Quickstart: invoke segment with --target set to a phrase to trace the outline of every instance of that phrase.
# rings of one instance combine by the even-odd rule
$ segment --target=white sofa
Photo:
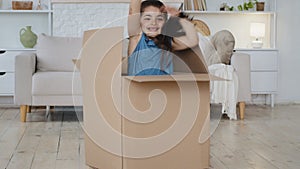
[[[64,37],[52,37],[41,34],[38,39],[35,53],[26,53],[16,56],[15,63],[15,95],[14,100],[16,105],[20,105],[21,121],[26,122],[26,113],[30,110],[28,106],[67,106],[82,105],[81,86],[79,72],[74,71],[75,67],[71,60],[78,56],[82,45],[82,38]]]

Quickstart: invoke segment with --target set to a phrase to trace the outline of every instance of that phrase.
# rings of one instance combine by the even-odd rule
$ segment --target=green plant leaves
[[[239,11],[248,10],[254,8],[255,4],[257,1],[257,0],[252,1],[254,0],[252,0],[247,1],[249,2],[245,2],[242,4],[237,6],[237,8]],[[231,8],[228,8],[228,5],[227,7],[230,11],[234,10],[234,9],[233,5]]]

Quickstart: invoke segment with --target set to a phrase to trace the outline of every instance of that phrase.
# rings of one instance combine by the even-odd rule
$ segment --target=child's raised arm
[[[130,37],[135,35],[139,33],[140,33],[140,22],[139,24],[140,12],[141,0],[131,0],[129,8],[128,26],[128,34]]]
[[[188,19],[184,18],[179,18],[179,10],[175,9],[176,8],[166,6],[165,9],[168,14],[172,17],[177,17],[174,19],[178,19],[181,26],[183,30],[184,33],[185,31],[185,35],[177,37],[173,37],[173,41],[172,48],[174,50],[181,50],[194,47],[194,46],[198,45],[199,42],[197,32],[195,28],[193,23],[191,23]]]
[[[140,12],[141,0],[131,0],[129,8],[128,25],[129,44],[128,47],[128,55],[129,57],[134,50],[138,42],[139,38],[140,37],[136,35],[139,35],[141,31],[140,24]]]
[[[178,37],[174,37],[173,39],[173,43],[172,48],[175,50],[181,50],[194,47],[194,46],[198,45],[199,41],[198,37],[197,32],[193,24],[189,20],[182,18],[180,18],[179,21],[185,33],[185,35]]]

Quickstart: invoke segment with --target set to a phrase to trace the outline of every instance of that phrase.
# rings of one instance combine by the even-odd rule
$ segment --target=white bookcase
[[[3,98],[14,97],[14,64],[15,56],[23,52],[35,52],[34,48],[31,49],[23,47],[20,41],[19,32],[21,28],[28,26],[32,26],[32,31],[37,34],[45,33],[52,36],[52,12],[51,8],[50,1],[46,0],[42,0],[42,10],[36,10],[37,0],[34,0],[33,6],[33,10],[11,10],[11,0],[6,0],[8,1],[3,1],[0,10],[0,19],[1,23],[0,34],[1,39],[0,40],[0,105],[2,102],[7,103],[6,101],[3,101]],[[11,98],[8,99],[12,100]]]

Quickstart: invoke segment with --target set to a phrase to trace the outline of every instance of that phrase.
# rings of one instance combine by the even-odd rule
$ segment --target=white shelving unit
[[[2,40],[0,42],[0,49],[20,49],[24,48],[20,42],[19,39],[19,31],[20,29],[25,27],[26,26],[32,26],[32,31],[37,34],[44,33],[51,35],[52,33],[52,11],[50,10],[0,10],[0,19],[3,24],[1,24],[1,28],[0,35]]]
[[[194,17],[194,19],[198,19],[202,20],[207,23],[211,30],[212,34],[213,34],[222,29],[226,29],[232,32],[235,37],[236,41],[236,48],[251,48],[251,41],[254,39],[250,35],[250,24],[253,22],[260,22],[265,23],[266,27],[266,35],[263,40],[264,45],[263,48],[276,48],[276,12],[270,12],[272,11],[264,12],[253,12],[245,11],[247,12],[233,11],[234,12],[228,11],[185,11],[188,15]]]
[[[26,52],[35,52],[35,48],[24,48],[21,43],[19,39],[19,32],[21,28],[28,26],[32,26],[32,31],[37,34],[45,33],[52,36],[52,12],[51,8],[50,1],[41,1],[48,4],[43,4],[43,10],[35,10],[37,4],[37,0],[34,0],[34,6],[33,10],[12,10],[9,2],[5,1],[0,9],[0,19],[1,23],[0,40],[0,105],[2,102],[7,103],[3,98],[11,100],[14,95],[14,64],[15,56],[21,53]]]
[[[224,1],[217,0],[215,1],[207,1],[208,5],[208,11],[185,11],[189,16],[193,16],[193,18],[202,20],[209,26],[212,35],[218,31],[226,29],[232,32],[236,41],[235,49],[236,51],[250,54],[251,66],[251,94],[262,94],[270,97],[270,103],[273,108],[274,104],[274,98],[277,91],[278,58],[278,54],[276,38],[277,27],[276,0],[266,0],[266,4],[265,11],[217,11],[218,5],[224,2]],[[250,22],[260,22],[265,23],[266,29],[266,34],[263,40],[263,47],[260,49],[255,49],[251,47],[251,42],[253,39],[250,35]],[[230,4],[233,1],[226,1],[225,2],[236,7],[238,3],[241,4],[245,1],[239,0],[241,1],[235,1],[236,4]]]
[[[236,51],[238,52],[247,53],[251,56],[250,58],[251,84],[251,93],[254,94],[264,95],[268,96],[269,95],[271,107],[274,107],[274,99],[276,92],[277,94],[278,64],[278,50],[276,49],[237,49]],[[266,98],[266,103],[267,101],[267,96]]]

